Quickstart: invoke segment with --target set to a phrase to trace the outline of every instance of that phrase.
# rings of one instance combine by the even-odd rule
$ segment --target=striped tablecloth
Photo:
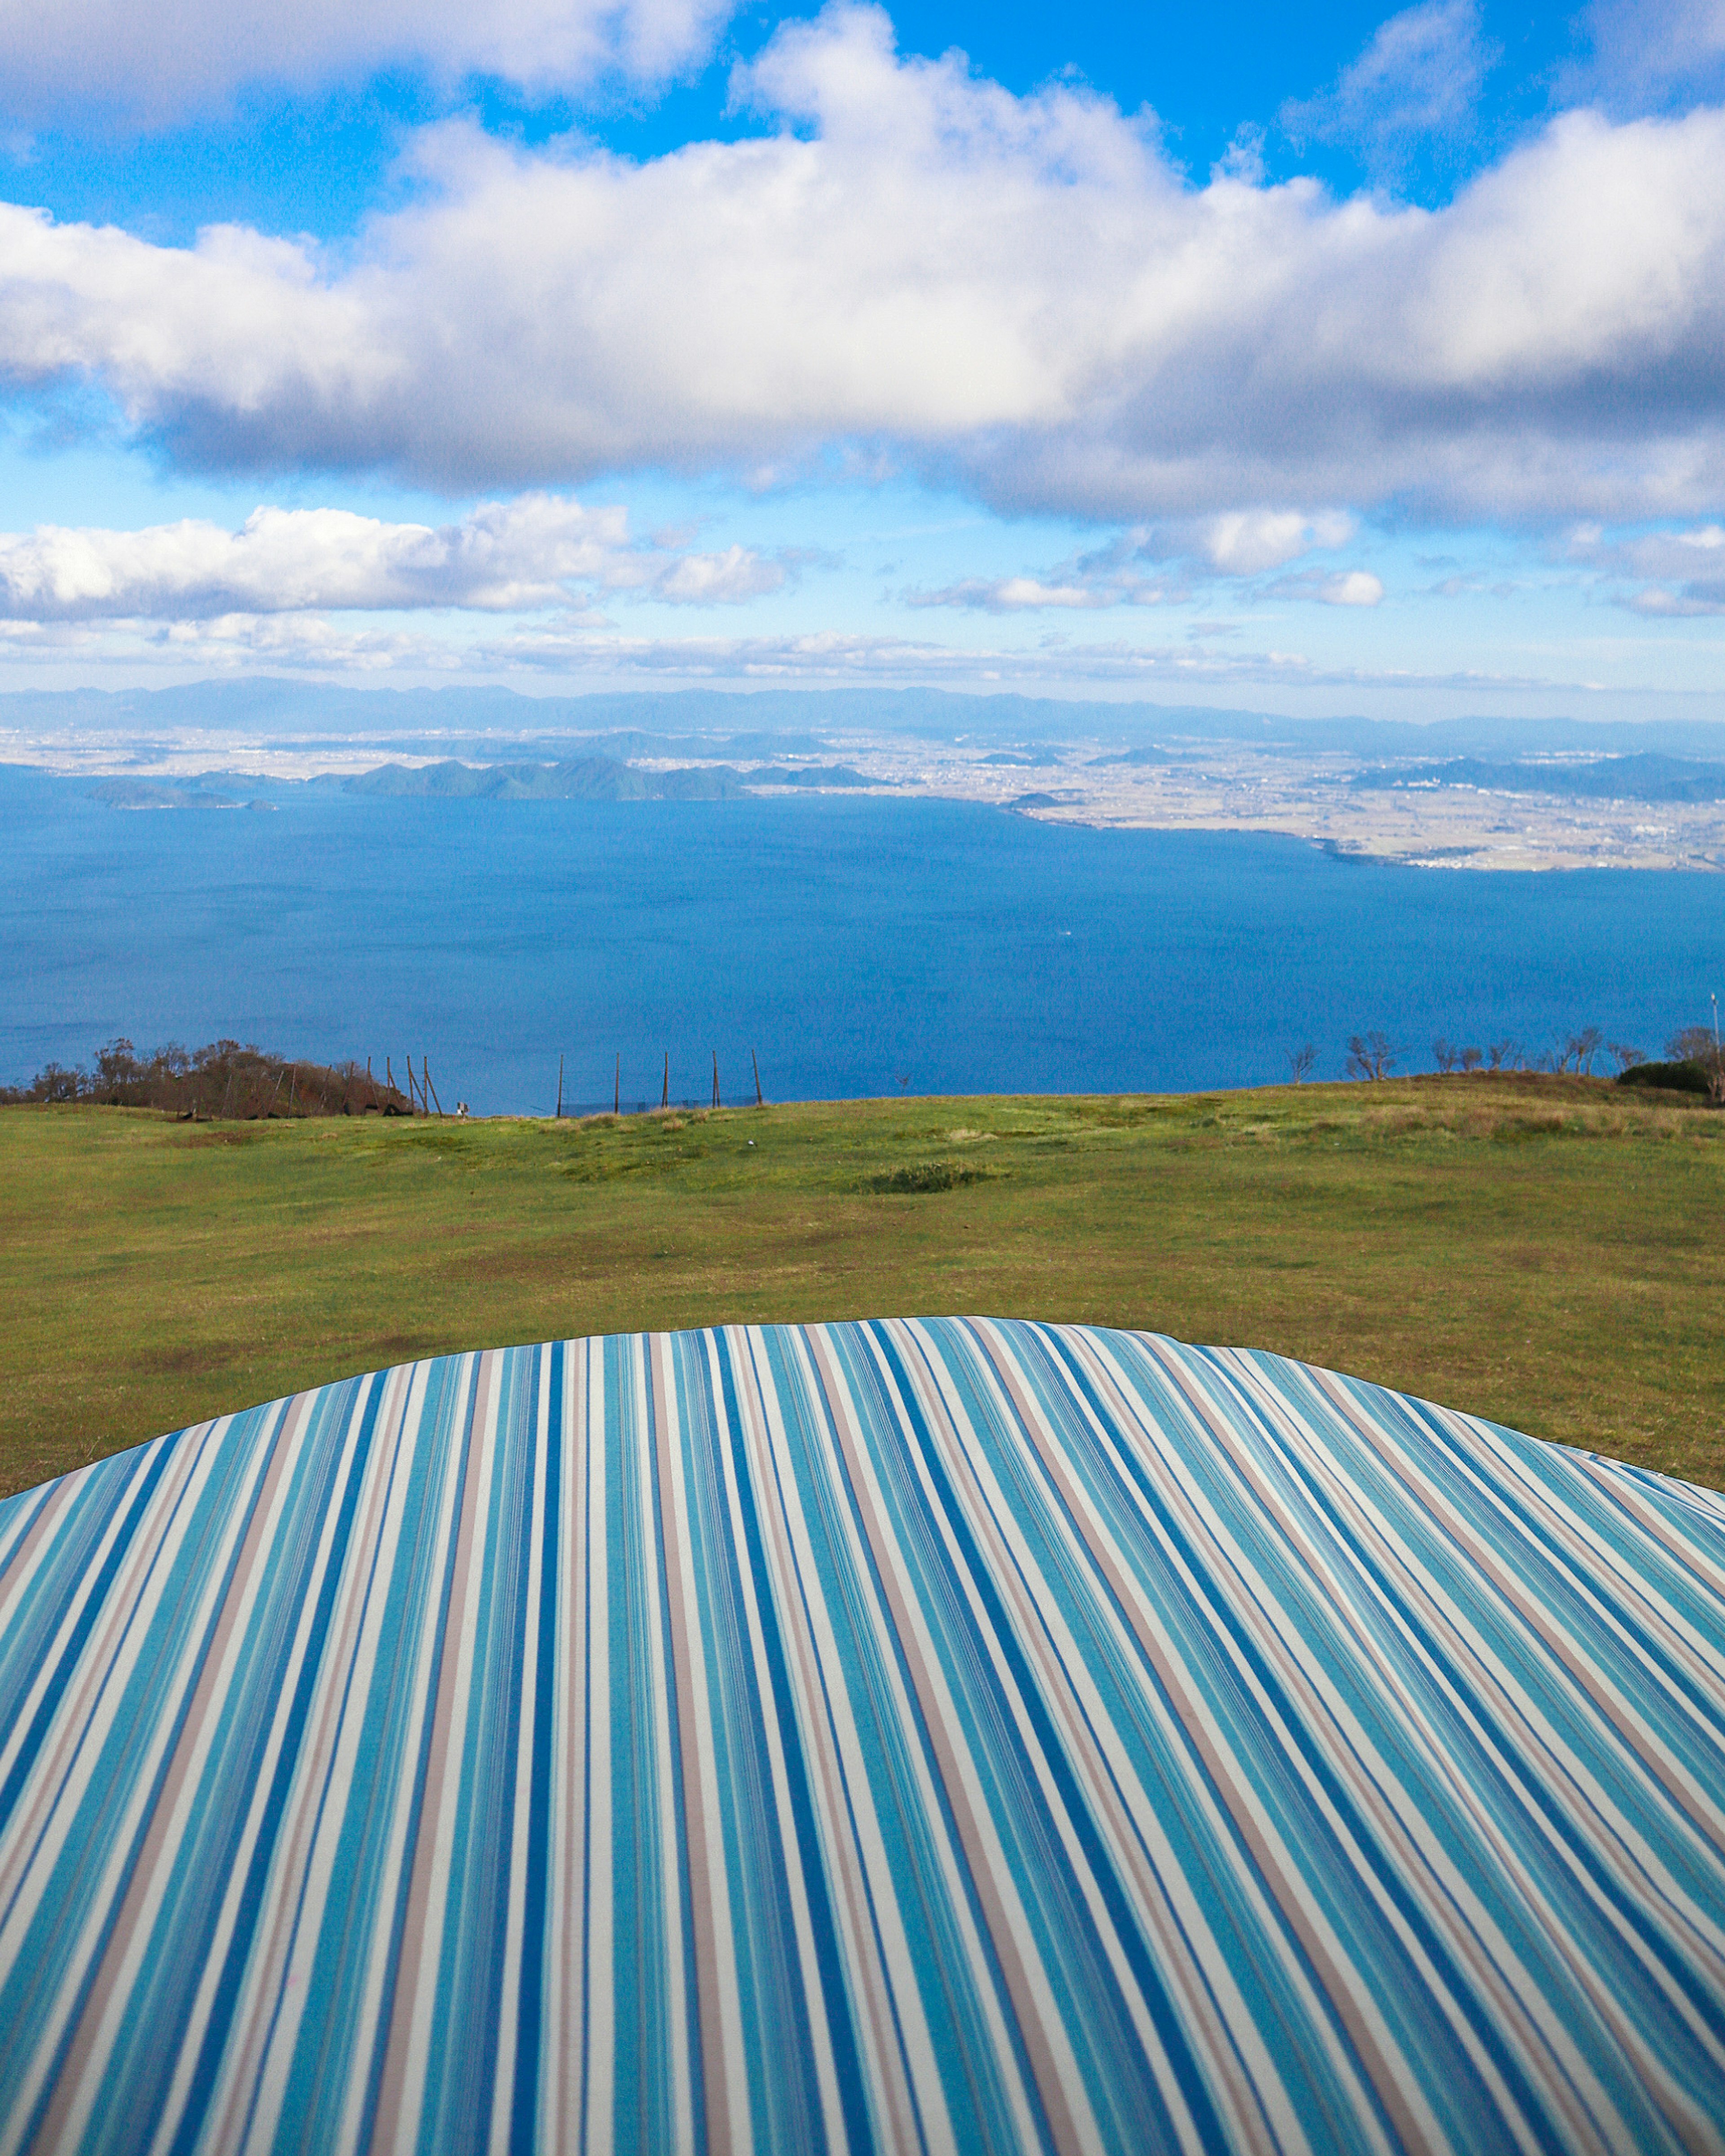
[[[160,1440],[0,1505],[0,2151],[674,2151],[1635,2150],[1725,2149],[1725,1506],[1717,1496],[1281,1359],[1112,1332],[974,1320],[890,1322],[603,1338],[450,1358],[360,1378]]]

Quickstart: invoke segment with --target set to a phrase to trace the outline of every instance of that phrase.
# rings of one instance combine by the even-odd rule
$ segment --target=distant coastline
[[[1483,716],[1423,724],[1355,716],[1312,717],[1141,701],[1101,702],[918,690],[687,690],[535,698],[503,689],[351,690],[268,678],[150,691],[0,693],[0,761],[15,785],[33,773],[90,783],[94,800],[128,810],[279,807],[310,790],[356,798],[593,802],[791,800],[839,794],[973,802],[1045,823],[1111,829],[1280,834],[1337,856],[1452,870],[1590,868],[1725,870],[1725,723],[1704,721],[1629,722]]]

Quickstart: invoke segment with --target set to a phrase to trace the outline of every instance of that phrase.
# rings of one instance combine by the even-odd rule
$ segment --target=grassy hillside
[[[1725,1113],[1582,1079],[1473,1076],[1170,1098],[911,1101],[571,1122],[177,1124],[146,1111],[85,1107],[0,1110],[0,1490],[13,1490],[169,1427],[383,1363],[456,1348],[605,1331],[899,1312],[980,1312],[1157,1328],[1189,1340],[1255,1344],[1343,1368],[1564,1440],[1725,1486]]]

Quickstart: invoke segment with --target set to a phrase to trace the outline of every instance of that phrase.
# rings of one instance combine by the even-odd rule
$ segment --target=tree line
[[[128,1038],[118,1037],[98,1051],[90,1067],[49,1062],[23,1087],[0,1088],[0,1103],[85,1103],[152,1108],[189,1120],[244,1120],[373,1113],[405,1116],[424,1111],[424,1100],[410,1073],[404,1091],[386,1059],[386,1075],[381,1080],[355,1060],[334,1065],[282,1057],[226,1038],[192,1050],[172,1042],[142,1055]]]
[[[1725,1061],[1715,1029],[1703,1024],[1681,1029],[1666,1044],[1665,1060],[1651,1062],[1636,1046],[1604,1039],[1599,1027],[1589,1027],[1568,1036],[1562,1045],[1529,1058],[1517,1039],[1506,1038],[1484,1046],[1456,1045],[1440,1035],[1431,1045],[1435,1070],[1443,1074],[1533,1072],[1552,1075],[1593,1075],[1602,1056],[1615,1063],[1618,1082],[1705,1094],[1717,1102],[1725,1103]],[[1386,1032],[1375,1029],[1348,1037],[1344,1069],[1348,1078],[1368,1081],[1390,1078],[1405,1057]],[[1317,1063],[1317,1050],[1310,1042],[1285,1054],[1291,1083],[1308,1081]]]

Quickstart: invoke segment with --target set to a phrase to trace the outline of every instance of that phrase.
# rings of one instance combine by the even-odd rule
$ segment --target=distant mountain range
[[[1480,716],[1426,724],[1343,715],[1310,719],[1185,705],[972,695],[931,689],[686,690],[536,697],[499,686],[353,690],[267,676],[146,690],[19,690],[0,695],[0,732],[114,734],[156,742],[187,732],[239,732],[311,744],[388,738],[407,753],[446,754],[457,742],[471,755],[515,754],[542,743],[569,761],[578,737],[580,757],[763,757],[817,752],[836,737],[865,732],[989,745],[1028,755],[1044,744],[1093,741],[1142,752],[1155,743],[1232,742],[1293,755],[1340,752],[1373,758],[1507,758],[1594,752],[1717,758],[1725,752],[1725,724],[1707,721],[1609,722]]]
[[[0,780],[72,786],[105,806],[125,810],[264,808],[301,791],[385,798],[630,801],[661,800],[710,801],[747,797],[768,788],[792,788],[803,791],[865,789],[884,783],[843,764],[769,765],[743,773],[724,763],[644,770],[610,755],[588,755],[548,763],[521,762],[476,766],[449,758],[416,767],[393,762],[358,774],[325,774],[302,782],[218,772],[182,779],[121,777],[95,779],[56,779],[17,767],[0,767]]]
[[[609,756],[588,756],[550,764],[513,763],[475,767],[451,760],[414,768],[393,763],[359,775],[324,777],[306,783],[314,788],[352,794],[400,798],[590,800],[711,800],[745,796],[751,790],[735,770],[721,765],[645,772]]]
[[[1491,762],[1466,757],[1421,765],[1385,767],[1360,774],[1351,783],[1359,789],[1390,790],[1469,788],[1484,791],[1656,803],[1707,803],[1725,800],[1725,763],[1702,763],[1654,752],[1637,752],[1576,763]]]

